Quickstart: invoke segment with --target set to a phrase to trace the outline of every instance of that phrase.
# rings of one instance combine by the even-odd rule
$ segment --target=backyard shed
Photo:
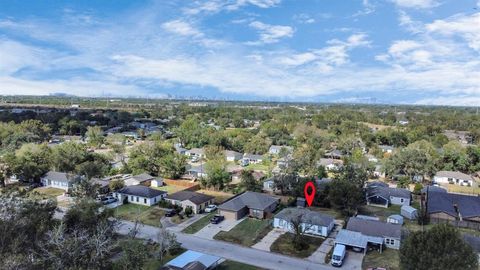
[[[400,215],[395,214],[393,215],[392,215],[387,218],[387,222],[389,223],[403,225],[404,221],[403,217]]]
[[[411,220],[416,219],[418,215],[418,211],[417,209],[407,205],[403,205],[401,208],[401,215],[406,218]]]

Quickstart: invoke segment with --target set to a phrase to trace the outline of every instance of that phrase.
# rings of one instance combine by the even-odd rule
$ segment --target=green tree
[[[172,152],[161,157],[160,162],[160,175],[167,178],[176,179],[180,178],[185,172],[187,163],[187,157],[184,155],[179,154],[175,152]]]
[[[193,210],[191,206],[187,206],[184,211],[185,215],[188,217],[189,217],[193,214]]]
[[[457,229],[449,225],[434,225],[431,229],[424,232],[419,231],[410,233],[406,240],[402,243],[400,250],[400,267],[404,270],[418,270],[469,269],[478,269],[478,256],[468,244],[464,242],[461,235]]]
[[[252,191],[261,191],[261,186],[259,182],[255,180],[254,176],[253,175],[253,171],[249,170],[243,170],[241,173],[240,177],[240,181],[241,185],[245,190]]]
[[[119,190],[120,189],[124,187],[124,181],[122,180],[113,180],[109,182],[109,189],[114,192]]]
[[[207,175],[206,177],[201,179],[201,182],[206,188],[213,187],[214,189],[223,190],[224,186],[231,181],[230,174],[226,171],[225,162],[222,160],[212,160],[205,163],[205,171]]]
[[[120,244],[122,251],[122,255],[120,259],[114,264],[114,269],[129,270],[138,270],[142,269],[150,255],[150,253],[148,249],[142,242],[137,240],[132,239],[130,240],[123,240]]]
[[[49,170],[51,162],[51,151],[49,147],[45,144],[37,145],[39,144],[25,144],[14,154],[7,154],[5,157],[5,161],[11,169],[11,172],[24,181],[40,183],[40,177],[44,175]]]
[[[53,148],[52,159],[52,164],[56,171],[67,172],[74,172],[77,165],[82,163],[86,160],[88,155],[85,145],[74,142],[65,142]]]
[[[105,138],[103,134],[103,130],[98,126],[89,126],[87,129],[85,136],[87,137],[88,143],[90,146],[97,147],[101,147],[102,143],[103,145],[105,141]]]

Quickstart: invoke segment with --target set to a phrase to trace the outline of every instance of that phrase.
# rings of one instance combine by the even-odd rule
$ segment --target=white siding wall
[[[473,185],[473,182],[469,180],[466,180],[467,182],[463,182],[465,181],[462,179],[453,178],[443,177],[434,176],[434,182],[439,183],[443,183],[448,184],[449,182],[450,184],[449,179],[455,184],[458,185],[462,185],[467,186],[467,183],[468,182],[471,185]],[[457,182],[458,179],[458,184]]]
[[[388,248],[397,249],[397,251],[400,247],[400,239],[394,238],[384,238],[384,243]]]
[[[334,223],[332,222],[328,227],[315,225],[311,225],[301,224],[304,231],[308,234],[316,235],[320,236],[327,237],[330,231],[333,229]],[[284,220],[278,218],[274,218],[273,227],[281,229],[290,232],[294,232],[292,224]]]
[[[395,197],[391,196],[390,199],[391,204],[396,205],[410,205],[410,199],[405,198]]]
[[[132,195],[120,194],[117,193],[116,196],[122,204],[123,203],[123,199],[126,197],[128,198],[128,202],[130,203],[142,205],[151,206],[156,204],[160,201],[161,201],[164,196],[165,195],[160,195],[153,198],[147,198],[139,196]]]

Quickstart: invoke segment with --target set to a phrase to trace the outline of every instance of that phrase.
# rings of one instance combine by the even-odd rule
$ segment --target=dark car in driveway
[[[172,217],[176,215],[177,213],[175,209],[169,209],[171,210],[167,210],[165,214],[166,217]]]
[[[210,221],[213,224],[217,224],[223,221],[224,220],[224,216],[218,215],[216,215],[212,217]]]

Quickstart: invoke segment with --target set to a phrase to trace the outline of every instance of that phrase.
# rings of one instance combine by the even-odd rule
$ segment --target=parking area
[[[229,220],[225,219],[225,220],[221,222],[218,224],[212,224],[210,223],[193,235],[206,239],[213,239],[214,236],[221,231],[229,231],[232,229],[242,221],[243,221],[243,219],[237,220]]]
[[[274,242],[283,234],[286,232],[278,229],[274,229],[268,233],[262,240],[251,247],[253,248],[266,251],[270,251],[270,247],[273,243]]]
[[[361,270],[362,268],[362,263],[364,255],[363,252],[356,252],[349,250],[348,249],[345,260],[342,266],[342,269],[355,270]]]

